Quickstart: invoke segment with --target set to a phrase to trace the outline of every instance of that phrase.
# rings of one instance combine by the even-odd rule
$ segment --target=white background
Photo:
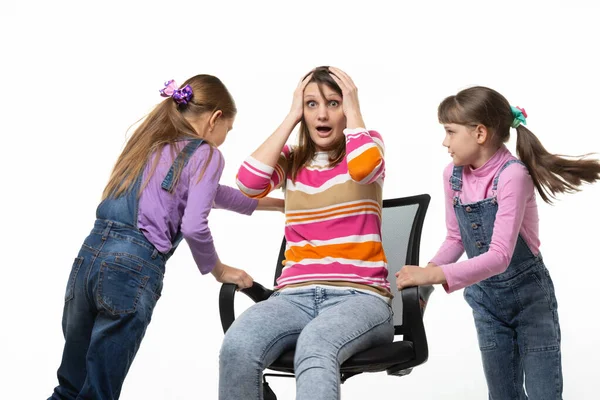
[[[221,183],[232,185],[239,163],[275,129],[289,109],[292,93],[301,76],[318,65],[335,65],[348,72],[357,85],[366,126],[381,132],[387,144],[385,199],[428,192],[433,197],[423,230],[422,263],[434,254],[445,235],[441,171],[450,160],[441,144],[444,133],[436,118],[436,106],[445,97],[473,84],[487,85],[503,93],[512,104],[527,108],[528,125],[551,153],[576,154],[600,151],[598,111],[600,105],[599,8],[590,1],[500,2],[438,1],[403,2],[363,1],[230,2],[226,1],[163,2],[137,1],[86,2],[7,0],[0,5],[0,92],[2,186],[0,375],[2,399],[43,399],[51,394],[62,351],[61,317],[64,292],[72,261],[93,223],[95,209],[111,169],[127,137],[127,129],[162,99],[157,94],[164,81],[173,78],[180,82],[200,72],[220,76],[235,98],[239,111],[233,130],[222,148],[228,163]],[[217,303],[219,286],[212,277],[199,274],[185,243],[168,264],[163,296],[123,388],[122,399],[217,399],[218,352],[222,338]],[[541,249],[556,286],[563,340],[563,364],[566,399],[596,399],[600,345],[597,328],[599,185],[585,187],[582,193],[561,197],[554,207],[540,202]],[[363,399],[369,396],[429,399],[483,399],[487,396],[471,313],[460,292],[448,296],[440,287],[432,296],[426,316],[431,358],[407,377],[397,378],[381,373],[353,377],[342,387],[344,399]],[[210,223],[222,261],[247,270],[260,282],[271,283],[284,220],[281,214],[258,213],[248,218],[220,210],[212,212]],[[294,399],[293,381],[280,379],[272,381],[280,399]]]

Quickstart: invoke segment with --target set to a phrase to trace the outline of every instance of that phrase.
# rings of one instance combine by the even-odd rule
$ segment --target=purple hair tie
[[[187,104],[192,99],[193,95],[193,91],[190,85],[186,85],[182,88],[180,90],[174,80],[170,80],[165,83],[165,88],[159,90],[162,97],[172,97],[174,101],[178,104]]]

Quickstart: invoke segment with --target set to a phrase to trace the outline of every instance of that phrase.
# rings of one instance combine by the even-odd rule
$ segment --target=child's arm
[[[498,199],[498,208],[489,249],[486,253],[462,262],[440,265],[444,273],[446,280],[445,288],[448,293],[465,287],[505,271],[511,260],[525,214],[527,203],[534,194],[534,187],[533,182],[526,169],[522,165],[516,164],[505,169],[499,179],[497,195]]]
[[[217,266],[222,274],[223,266],[228,272],[230,268],[220,262],[214,244],[211,232],[208,225],[208,217],[216,198],[220,180],[223,170],[222,155],[218,149],[213,148],[214,154],[207,163],[202,177],[198,182],[198,177],[208,157],[209,145],[203,145],[198,148],[190,160],[188,167],[190,168],[188,197],[186,206],[182,216],[181,231],[184,238],[188,244],[198,268],[203,275],[211,272]]]
[[[257,199],[252,199],[243,194],[240,190],[224,185],[219,185],[215,199],[213,208],[220,209],[226,209],[241,214],[248,215],[252,215],[255,210],[264,211],[275,211],[284,212],[284,200],[278,198],[268,197]]]
[[[213,204],[213,208],[220,209],[224,209],[238,213],[247,215],[251,215],[258,206],[258,201],[254,199],[251,199],[244,195],[240,191],[228,186],[218,184]]]
[[[248,215],[252,215],[255,210],[264,211],[275,211],[284,212],[284,200],[278,198],[268,197],[257,199],[253,199],[243,194],[240,190],[224,185],[219,185],[215,199],[213,208],[218,209],[226,209],[241,214]]]
[[[271,197],[264,198],[258,199],[258,203],[257,210],[269,211],[273,211],[284,212],[285,210],[285,203],[284,199],[275,198]]]
[[[443,270],[437,266],[455,262],[464,254],[464,249],[456,216],[454,209],[454,193],[449,183],[453,168],[453,164],[451,163],[445,169],[443,174],[445,214],[447,233],[446,237],[433,259],[427,264],[426,268],[421,268],[417,266],[407,265],[403,266],[395,275],[398,289],[403,289],[404,287],[434,284],[443,284],[446,288],[446,277]]]
[[[384,151],[384,144],[381,135],[375,131],[368,131],[363,128],[356,128],[354,129],[345,129],[344,133],[346,137],[346,156],[349,174],[353,181],[363,184],[370,184],[384,177],[385,170]]]
[[[227,265],[222,263],[217,259],[216,265],[211,272],[217,281],[221,283],[233,283],[237,285],[241,289],[248,288],[252,286],[253,282],[253,278],[244,271]]]

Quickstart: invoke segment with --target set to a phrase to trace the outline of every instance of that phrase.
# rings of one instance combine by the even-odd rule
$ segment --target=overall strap
[[[172,192],[174,188],[174,177],[175,171],[186,166],[186,165],[193,154],[205,140],[199,139],[193,139],[183,148],[176,158],[169,170],[161,185],[162,189],[163,189],[169,192]]]
[[[463,167],[461,166],[454,166],[450,180],[451,187],[453,191],[461,191],[462,189],[462,181]]]
[[[526,167],[524,163],[521,161],[517,159],[513,159],[508,161],[503,165],[494,179],[492,189],[493,193],[497,191],[497,187],[500,175],[508,166],[514,163],[518,163]]]

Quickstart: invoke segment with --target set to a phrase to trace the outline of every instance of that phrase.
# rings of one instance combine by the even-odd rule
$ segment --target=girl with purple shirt
[[[575,192],[583,182],[592,183],[600,179],[600,162],[592,159],[559,157],[546,151],[535,135],[524,126],[527,115],[524,109],[512,107],[500,93],[486,87],[471,87],[445,99],[438,108],[438,117],[446,131],[444,143],[454,161],[444,170],[447,238],[427,267],[405,266],[397,273],[397,288],[440,283],[449,293],[464,287],[464,296],[473,311],[490,400],[513,400],[528,399],[549,400],[562,398],[562,378],[559,322],[554,287],[539,250],[538,217],[535,188],[545,202],[551,203],[556,193]],[[511,127],[517,130],[517,158],[502,144],[508,141]],[[465,250],[469,260],[457,262]]]
[[[250,216],[256,208],[283,211],[283,200],[270,198],[259,200],[249,199],[236,189],[218,184],[225,163],[217,147],[223,143],[232,127],[237,109],[229,92],[218,78],[208,75],[198,75],[187,80],[181,88],[170,80],[160,92],[165,99],[148,115],[129,140],[117,161],[97,210],[94,226],[73,263],[66,291],[62,325],[66,343],[58,373],[59,384],[49,399],[118,399],[124,379],[139,347],[162,289],[166,262],[174,252],[181,240],[185,239],[202,274],[212,273],[218,282],[236,284],[242,289],[252,285],[253,280],[246,272],[222,263],[216,252],[207,219],[212,208],[222,208]]]

